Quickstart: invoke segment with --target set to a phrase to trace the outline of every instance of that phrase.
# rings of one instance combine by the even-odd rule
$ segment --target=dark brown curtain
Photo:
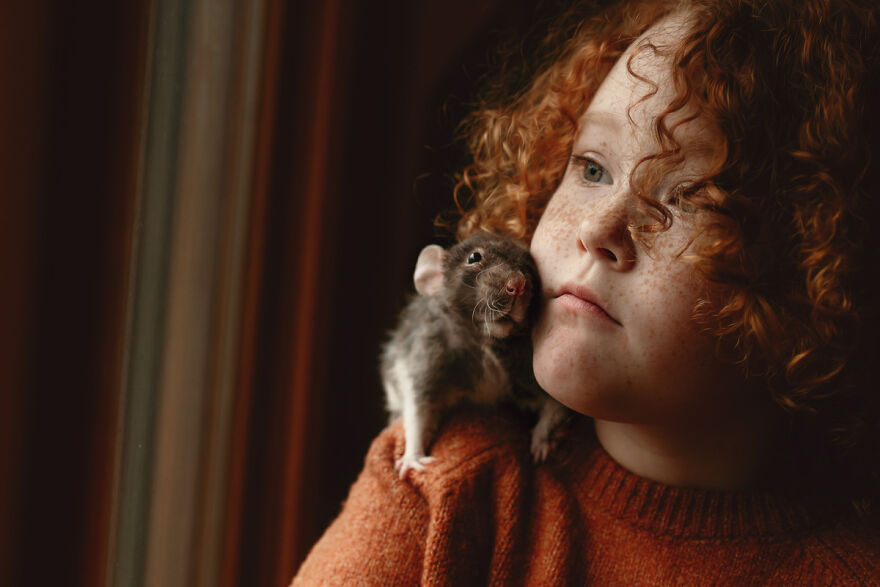
[[[247,248],[226,507],[223,516],[223,585],[285,585],[314,541],[335,516],[373,438],[384,425],[383,397],[376,368],[379,344],[411,287],[411,268],[421,245],[450,239],[431,225],[435,214],[451,206],[451,172],[463,164],[463,153],[449,141],[480,76],[493,66],[486,52],[504,38],[498,31],[526,30],[553,2],[442,2],[307,0],[268,0],[266,7]],[[1,390],[0,584],[103,585],[109,560],[120,385],[123,373],[125,326],[145,91],[150,49],[148,0],[78,4],[41,1],[3,4],[0,10],[0,183],[0,317]]]
[[[2,455],[0,562],[0,583],[7,585],[103,584],[114,446],[117,389],[121,366],[128,256],[136,177],[138,128],[146,38],[146,2],[98,1],[85,5],[37,0],[33,2],[3,2],[0,11],[0,181],[0,316],[0,376]]]

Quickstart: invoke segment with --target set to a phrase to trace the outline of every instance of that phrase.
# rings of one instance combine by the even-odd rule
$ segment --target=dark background
[[[307,473],[303,486],[305,506],[297,562],[336,514],[360,468],[369,443],[387,422],[377,365],[380,345],[412,287],[412,272],[419,249],[430,242],[451,243],[452,232],[434,225],[436,215],[452,210],[453,175],[469,161],[462,142],[455,140],[457,125],[472,108],[479,88],[503,69],[514,82],[528,60],[523,54],[537,43],[546,24],[564,3],[521,1],[454,2],[357,2],[341,17],[339,88],[333,99],[334,124],[330,135],[332,157],[328,169],[328,224],[322,249],[317,364],[310,424]],[[309,71],[300,61],[310,53],[307,35],[286,36],[285,55],[280,98],[281,104],[309,99]],[[292,247],[284,245],[290,208],[298,206],[296,200],[283,197],[273,200],[269,236],[267,275],[283,280],[285,259]],[[261,307],[264,342],[273,346],[273,329],[286,308],[285,286],[273,282]],[[278,406],[266,395],[254,411],[251,429],[266,429]],[[277,154],[290,149],[294,159],[298,147],[295,121],[281,119],[279,129],[292,125],[291,132],[280,131]],[[273,458],[252,460],[247,479],[267,479]],[[258,352],[257,373],[279,373],[271,352]],[[280,193],[296,193],[296,186],[280,187],[298,176],[283,173],[278,182]],[[292,27],[314,21],[303,6]],[[272,434],[255,440],[263,443],[265,454],[272,454]],[[250,494],[257,503],[262,489],[252,483]],[[260,534],[255,517],[247,534]],[[259,544],[250,546],[256,561]]]
[[[331,117],[326,130],[330,156],[326,168],[318,284],[300,284],[292,271],[297,214],[304,201],[299,182],[312,146],[302,135],[314,86],[314,27],[321,0],[271,1],[280,15],[277,95],[273,96],[275,128],[269,167],[253,371],[244,462],[236,573],[229,583],[267,584],[293,570],[335,514],[362,464],[369,442],[386,422],[377,368],[379,345],[411,287],[412,266],[421,247],[430,242],[450,243],[450,234],[433,227],[435,215],[452,207],[452,173],[465,165],[466,153],[451,140],[483,76],[503,66],[493,48],[531,38],[562,2],[353,0],[339,4]],[[27,3],[2,3],[0,10],[0,265],[0,437],[3,443],[0,464],[0,584],[103,584],[116,448],[123,333],[137,178],[137,154],[148,49],[147,24],[151,4],[146,0],[64,3],[38,0]],[[311,351],[315,361],[307,414],[308,436],[300,450],[306,460],[294,548],[278,572],[273,537],[287,520],[277,518],[279,463],[285,463],[284,429],[294,424],[279,415],[290,394],[291,300],[300,287],[317,287],[319,294]]]

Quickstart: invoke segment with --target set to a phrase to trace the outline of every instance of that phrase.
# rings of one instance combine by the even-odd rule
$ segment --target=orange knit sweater
[[[527,428],[515,416],[468,412],[457,414],[441,432],[431,451],[439,460],[409,481],[398,480],[392,464],[403,451],[403,433],[399,422],[379,435],[370,449],[363,472],[353,486],[341,513],[313,548],[292,585],[483,585],[717,585],[880,585],[880,536],[875,526],[826,499],[785,497],[779,493],[710,491],[669,487],[634,475],[614,462],[583,425],[567,436],[568,455],[561,463],[536,466],[530,460]]]

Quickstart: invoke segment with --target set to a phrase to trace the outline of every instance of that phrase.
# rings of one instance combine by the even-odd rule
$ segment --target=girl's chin
[[[614,343],[588,330],[579,327],[575,324],[546,321],[540,321],[535,325],[532,334],[535,367],[538,368],[538,362],[546,363],[544,367],[548,370],[559,369],[584,371],[598,367],[602,355],[607,353]]]
[[[595,369],[587,365],[568,349],[555,345],[536,345],[533,360],[533,366],[536,379],[541,388],[547,392],[550,396],[578,412],[583,411],[577,407],[578,400],[583,398],[583,393],[590,391],[584,387],[583,382],[591,383],[596,381],[590,376],[596,374]]]
[[[574,381],[579,381],[577,374],[565,376],[562,372],[537,378],[539,384],[552,398],[578,414],[591,417],[607,417],[611,415],[606,404],[614,403],[612,398],[603,398],[601,390],[593,386],[586,387],[573,385]]]
[[[632,373],[619,362],[607,355],[609,347],[593,339],[582,331],[561,326],[543,330],[537,324],[533,336],[533,368],[536,379],[541,388],[562,404],[580,414],[598,418],[606,417],[613,419],[621,416],[620,411],[628,394],[625,390]]]

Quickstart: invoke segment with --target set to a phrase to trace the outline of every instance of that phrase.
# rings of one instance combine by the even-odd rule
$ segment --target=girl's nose
[[[618,195],[610,195],[596,202],[584,211],[584,216],[578,228],[578,247],[594,258],[596,262],[607,263],[610,268],[620,271],[629,269],[635,261],[635,247],[629,229],[629,217],[626,199]]]

